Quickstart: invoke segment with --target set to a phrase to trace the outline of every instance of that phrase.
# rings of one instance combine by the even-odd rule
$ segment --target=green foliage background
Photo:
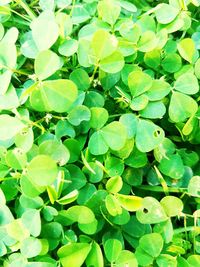
[[[200,60],[199,56],[200,42],[200,0],[147,1],[143,0],[85,0],[81,1],[69,0],[0,0],[0,264],[4,267],[77,267],[81,266],[92,267],[110,266],[115,267],[195,267],[200,266],[200,169],[199,165],[200,149],[200,120],[199,98]]]

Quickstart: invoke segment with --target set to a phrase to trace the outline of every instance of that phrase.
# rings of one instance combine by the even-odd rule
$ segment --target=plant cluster
[[[32,0],[0,0],[0,264],[4,267],[101,267],[105,266],[120,267],[195,267],[200,266],[200,114],[199,102],[200,58],[200,0],[176,0],[162,1],[140,0]]]

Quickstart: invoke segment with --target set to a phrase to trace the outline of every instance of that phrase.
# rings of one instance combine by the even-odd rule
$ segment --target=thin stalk
[[[187,230],[187,232],[192,231],[198,231],[199,234],[200,230],[200,227],[190,226],[186,227],[184,227],[176,229],[174,229],[174,235],[175,235],[186,232]]]
[[[135,186],[135,188],[136,188],[147,191],[158,192],[164,192],[163,187],[159,186],[153,186],[145,185],[141,185],[139,186]],[[186,193],[187,195],[187,189],[185,188],[169,188],[168,186],[168,192],[175,193]]]
[[[15,14],[19,16],[25,20],[29,22],[31,22],[31,20],[24,15],[23,15],[12,9],[7,6],[5,6],[4,9],[6,9]]]
[[[32,20],[37,17],[37,16],[34,11],[30,8],[26,2],[22,0],[14,0],[14,2],[15,2],[23,8]]]
[[[158,178],[162,186],[163,190],[166,195],[169,195],[169,190],[166,182],[160,172],[156,166],[154,166],[154,168],[156,172]]]

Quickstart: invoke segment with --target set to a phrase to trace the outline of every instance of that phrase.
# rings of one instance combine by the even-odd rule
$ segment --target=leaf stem
[[[200,230],[200,227],[194,226],[187,226],[189,227],[184,227],[176,229],[174,229],[174,235],[176,235],[184,232],[193,231],[197,231],[199,234]]]
[[[164,192],[163,187],[159,186],[153,186],[145,185],[141,185],[139,186],[135,186],[136,188],[147,191],[160,192]],[[173,193],[186,193],[187,195],[187,189],[185,188],[169,188],[168,186],[168,192]]]
[[[14,2],[15,2],[23,8],[32,20],[37,17],[34,11],[27,5],[26,1],[20,0],[14,0]]]

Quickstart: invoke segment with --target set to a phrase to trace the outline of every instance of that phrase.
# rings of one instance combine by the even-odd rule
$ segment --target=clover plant
[[[199,91],[200,69],[200,0],[194,0],[98,0],[0,0],[0,266],[5,267],[137,267],[200,267],[200,126]]]

